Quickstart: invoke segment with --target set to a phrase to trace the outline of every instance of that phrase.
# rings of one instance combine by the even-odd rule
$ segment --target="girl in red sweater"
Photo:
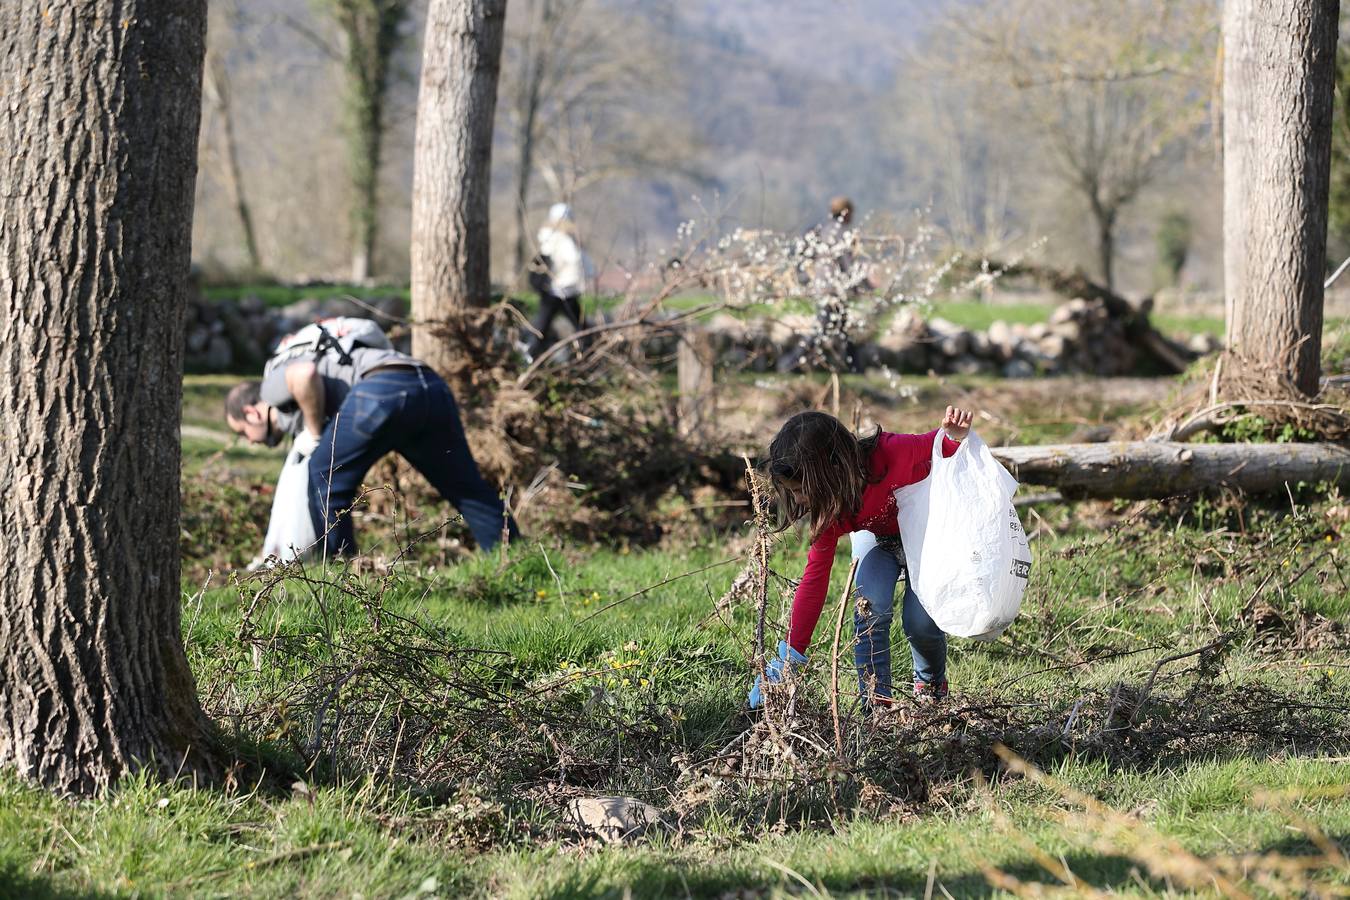
[[[855,582],[860,599],[855,616],[856,641],[855,655],[864,707],[889,704],[891,697],[890,635],[895,589],[905,563],[899,535],[894,491],[928,477],[937,430],[924,434],[894,434],[880,431],[860,440],[832,415],[806,411],[789,418],[770,445],[767,468],[778,497],[779,530],[805,518],[812,537],[806,569],[795,594],[788,633],[778,646],[778,655],[766,667],[765,676],[771,684],[780,681],[790,667],[806,663],[805,654],[823,607],[838,540],[850,532],[867,531],[876,536],[876,545],[860,562]],[[923,609],[906,579],[901,621],[912,650],[915,696],[938,698],[946,695],[946,637]],[[951,456],[971,429],[972,413],[949,405],[942,420],[943,456]],[[762,704],[761,681],[757,679],[748,701],[753,709]]]

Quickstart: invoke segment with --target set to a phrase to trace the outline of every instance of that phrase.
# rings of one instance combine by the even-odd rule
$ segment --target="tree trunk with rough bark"
[[[1334,82],[1339,0],[1226,0],[1223,21],[1224,57],[1224,262],[1228,350],[1250,365],[1287,377],[1310,397],[1318,392]]]
[[[61,792],[91,793],[140,768],[196,772],[209,769],[213,734],[198,704],[180,633],[179,435],[184,313],[189,263],[206,10],[202,0],[125,0],[121,2],[8,0],[0,8],[0,147],[0,324],[0,538],[7,558],[0,570],[0,766]]]
[[[474,349],[456,338],[456,319],[472,308],[486,306],[490,301],[489,195],[492,135],[507,0],[431,0],[427,16],[415,143],[411,261],[414,353],[442,373],[452,373]]]
[[[1066,496],[1114,498],[1158,498],[1209,488],[1230,487],[1253,493],[1283,491],[1286,484],[1326,482],[1350,487],[1350,450],[1334,444],[1191,444],[1172,442],[1127,442],[990,448],[995,458],[1022,482],[1057,487]]]

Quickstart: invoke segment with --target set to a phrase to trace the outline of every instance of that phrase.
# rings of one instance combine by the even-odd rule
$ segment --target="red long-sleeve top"
[[[838,540],[847,533],[864,530],[879,536],[892,536],[898,533],[897,511],[894,493],[897,489],[923,480],[930,474],[935,431],[924,434],[906,434],[882,433],[868,462],[870,477],[862,496],[861,507],[855,516],[842,518],[824,529],[811,544],[804,573],[794,597],[787,641],[792,648],[804,655],[824,606]],[[943,456],[951,457],[960,444],[943,435]]]

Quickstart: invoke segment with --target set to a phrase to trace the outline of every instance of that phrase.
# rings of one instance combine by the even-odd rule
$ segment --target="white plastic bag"
[[[309,510],[309,455],[292,448],[278,477],[268,528],[260,557],[256,558],[249,568],[254,570],[264,564],[270,556],[281,562],[286,562],[305,553],[316,542],[316,534]]]
[[[1027,538],[1011,500],[1018,483],[994,458],[986,444],[972,431],[951,458],[942,457],[942,433],[934,439],[931,475],[921,482],[896,490],[898,520],[912,586],[923,607],[945,634],[992,641],[1009,626],[1018,613],[1030,572],[1032,558]]]

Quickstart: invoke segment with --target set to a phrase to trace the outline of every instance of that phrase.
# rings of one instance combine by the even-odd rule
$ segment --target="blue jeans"
[[[893,618],[894,596],[902,565],[895,553],[881,545],[870,550],[859,565],[855,580],[858,592],[866,601],[867,612],[855,611],[855,659],[859,674],[860,692],[866,707],[871,696],[890,698],[892,693],[890,631]],[[902,610],[903,630],[910,644],[915,680],[927,683],[938,683],[945,680],[946,652],[946,636],[923,608],[906,579]]]
[[[517,527],[506,515],[499,492],[483,478],[469,448],[450,387],[432,370],[424,367],[377,370],[353,385],[336,414],[328,420],[310,465],[310,514],[329,558],[357,553],[350,510],[369,468],[388,452],[398,452],[430,482],[464,517],[480,549],[489,550],[498,544],[505,526],[514,537]]]

